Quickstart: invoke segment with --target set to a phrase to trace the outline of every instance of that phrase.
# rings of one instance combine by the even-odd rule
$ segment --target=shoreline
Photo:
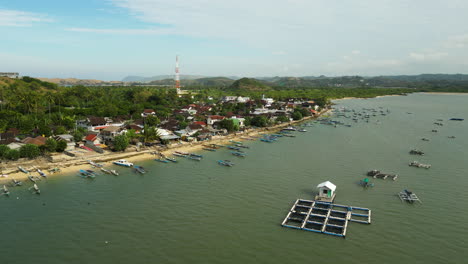
[[[36,171],[37,169],[41,169],[47,174],[47,178],[54,177],[60,177],[74,172],[78,172],[81,169],[92,169],[87,160],[102,164],[106,167],[113,164],[111,162],[121,159],[125,159],[130,162],[134,162],[144,161],[157,158],[159,153],[169,156],[175,151],[188,152],[194,152],[201,151],[206,144],[213,144],[226,145],[231,144],[230,140],[239,141],[246,141],[242,137],[257,136],[261,133],[272,133],[280,130],[285,127],[293,125],[313,119],[314,119],[331,112],[331,109],[325,109],[316,116],[309,116],[300,120],[283,123],[274,126],[262,128],[250,129],[225,136],[215,136],[210,140],[194,142],[186,142],[168,147],[169,148],[152,147],[139,151],[115,152],[108,152],[104,154],[98,154],[86,157],[72,158],[66,161],[55,162],[51,162],[44,158],[22,162],[7,162],[7,168],[2,162],[2,173],[9,176],[0,178],[0,184],[6,184],[12,181],[12,179],[23,181],[28,181],[28,174],[19,171],[17,167],[21,166],[29,170],[32,168],[35,170],[30,172],[31,175],[40,177],[42,179]],[[55,167],[60,168],[60,171],[52,174],[47,171]]]

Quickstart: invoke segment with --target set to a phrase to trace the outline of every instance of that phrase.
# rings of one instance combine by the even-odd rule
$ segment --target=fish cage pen
[[[349,221],[365,224],[371,224],[371,209],[337,204],[313,200],[308,200],[298,199],[294,204],[288,213],[282,224],[283,227],[287,227],[331,235],[342,237],[345,237]]]

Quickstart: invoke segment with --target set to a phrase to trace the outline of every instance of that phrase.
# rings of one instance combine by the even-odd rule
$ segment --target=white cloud
[[[358,55],[362,52],[358,50],[357,50],[353,50],[351,53],[354,55]]]
[[[31,26],[35,23],[44,22],[52,22],[54,21],[46,16],[47,15],[34,13],[15,10],[0,9],[0,26],[5,26],[26,27]]]
[[[413,52],[409,54],[409,57],[414,60],[419,61],[438,61],[448,56],[448,53],[446,52],[430,51],[426,51],[428,52]]]
[[[106,29],[86,28],[67,28],[66,31],[78,32],[97,33],[113,34],[132,35],[149,35],[170,34],[171,32],[170,30],[164,29]]]
[[[447,41],[443,45],[447,48],[463,48],[468,47],[468,34],[460,34],[462,35],[457,35],[449,37]]]

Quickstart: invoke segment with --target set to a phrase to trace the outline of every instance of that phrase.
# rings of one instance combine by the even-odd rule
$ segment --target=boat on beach
[[[124,159],[120,159],[122,160],[115,161],[112,163],[120,166],[131,167],[133,166],[133,163],[129,162]]]
[[[37,173],[38,172],[40,176],[44,177],[48,177],[47,176],[44,172],[39,169],[37,169]]]
[[[59,172],[62,170],[60,168],[56,167],[48,170],[49,172],[50,173],[54,173]]]
[[[104,165],[96,163],[90,160],[88,160],[88,163],[92,166],[98,168],[100,168],[104,166]]]
[[[18,166],[18,169],[22,172],[27,174],[30,172],[24,168],[20,166]]]

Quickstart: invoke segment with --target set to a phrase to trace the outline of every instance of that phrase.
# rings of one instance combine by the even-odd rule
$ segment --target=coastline
[[[28,181],[28,174],[19,171],[17,167],[21,166],[29,170],[31,168],[40,169],[47,173],[47,178],[52,177],[59,177],[79,171],[81,169],[91,169],[91,165],[87,162],[90,160],[104,165],[104,167],[111,165],[114,160],[124,159],[134,163],[157,158],[159,153],[169,156],[175,151],[188,152],[193,152],[202,151],[203,145],[212,144],[226,145],[231,144],[230,140],[239,141],[246,141],[242,137],[257,136],[261,133],[272,133],[280,130],[285,127],[304,122],[321,116],[331,112],[331,109],[325,109],[316,116],[309,116],[300,120],[283,123],[274,126],[262,128],[252,128],[245,131],[239,132],[225,136],[215,136],[210,140],[189,143],[189,142],[173,145],[167,148],[155,147],[150,147],[144,150],[138,151],[114,152],[108,152],[104,154],[98,154],[86,157],[72,158],[66,161],[55,162],[51,162],[44,158],[21,162],[12,162],[2,163],[2,173],[6,174],[9,176],[0,178],[0,184],[5,184],[12,181],[12,179],[23,181]],[[48,169],[55,168],[60,168],[60,172],[54,173],[48,173]],[[43,178],[34,170],[31,175]]]
[[[347,97],[335,99],[331,99],[331,101],[337,101],[353,99],[369,99],[380,98],[387,97],[400,96],[404,96],[402,95],[396,94],[393,94],[389,95],[384,95],[372,97]]]

